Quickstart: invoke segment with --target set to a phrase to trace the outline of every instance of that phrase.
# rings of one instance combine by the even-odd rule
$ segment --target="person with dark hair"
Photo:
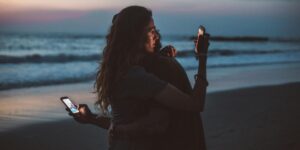
[[[111,141],[111,149],[152,149],[158,147],[153,147],[153,136],[146,136],[151,135],[160,134],[164,132],[168,126],[168,121],[165,125],[163,119],[157,122],[158,127],[146,128],[137,127],[133,129],[135,121],[141,124],[141,120],[146,116],[151,116],[150,112],[154,112],[152,108],[157,108],[161,118],[168,120],[169,116],[168,111],[173,110],[190,111],[191,116],[203,110],[207,84],[206,75],[206,56],[208,45],[208,38],[202,36],[198,36],[198,40],[197,55],[199,58],[199,64],[198,75],[193,91],[189,84],[182,88],[174,82],[176,79],[168,81],[168,77],[160,76],[154,73],[157,77],[149,73],[153,67],[153,62],[164,62],[159,60],[163,60],[166,58],[161,58],[155,55],[149,55],[155,52],[155,48],[158,37],[152,17],[151,11],[143,7],[137,6],[131,6],[124,9],[115,17],[107,38],[107,44],[103,52],[103,61],[97,75],[96,86],[96,90],[98,94],[98,102],[105,114],[111,104],[113,121],[115,128],[111,130],[113,133]],[[176,82],[183,82],[188,83],[185,73],[179,64],[175,64],[178,66],[170,69],[174,72],[184,72],[184,76]],[[99,123],[101,119],[95,119],[94,124],[98,124],[101,127],[107,128],[108,124],[104,125]],[[133,139],[130,137],[137,136],[140,128],[140,135],[147,135]],[[85,111],[89,115],[91,112]],[[175,63],[171,64],[166,63],[170,66]],[[168,60],[167,62],[173,62]]]
[[[202,122],[200,114],[197,112],[186,111],[182,110],[178,110],[170,108],[164,108],[168,110],[169,118],[169,123],[165,133],[156,137],[157,141],[155,145],[157,145],[156,149],[166,150],[164,149],[181,150],[183,149],[188,150],[202,150],[206,149]],[[177,62],[175,58],[169,56],[175,56],[176,52],[175,48],[169,45],[160,51],[160,54],[153,54],[148,56],[145,60],[143,66],[148,72],[152,73],[160,79],[165,81],[173,85],[180,90],[185,93],[191,95],[193,94],[193,90],[186,73],[182,66]],[[151,120],[149,116],[149,119],[145,118],[144,120],[148,123],[135,122],[138,129],[139,124],[151,124]],[[152,115],[153,121],[155,118],[159,118],[159,114],[156,116]],[[140,130],[137,134],[142,132]],[[123,130],[127,128],[123,128]]]

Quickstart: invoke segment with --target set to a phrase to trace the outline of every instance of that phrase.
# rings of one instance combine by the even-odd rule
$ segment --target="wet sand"
[[[299,110],[300,102],[300,82],[296,83],[273,86],[263,86],[259,87],[213,93],[208,95],[208,99],[203,117],[204,121],[208,150],[300,150],[300,108]]]
[[[299,100],[300,96],[300,83],[292,83],[283,85],[271,86],[266,86],[219,92],[208,94],[205,112],[202,114],[204,123],[206,139],[208,150],[276,150],[298,150],[300,147],[300,108],[299,110],[300,102]],[[106,131],[93,125],[83,125],[69,119],[59,121],[30,125],[0,133],[1,149],[8,149],[12,150],[23,149],[33,150],[38,149],[48,150],[83,149],[107,149],[107,144]]]
[[[255,150],[263,149],[280,150],[284,149],[289,150],[296,150],[300,149],[300,108],[299,110],[300,98],[300,64],[282,64],[278,65],[256,66],[229,68],[218,68],[208,70],[210,85],[203,115],[203,119],[208,150]],[[95,126],[91,125],[83,125],[71,120],[64,110],[64,107],[59,100],[59,96],[69,96],[78,103],[87,103],[93,110],[93,104],[95,100],[95,94],[92,93],[92,82],[74,84],[49,86],[9,90],[0,92],[0,149],[8,149],[12,150],[21,149],[26,149],[30,150],[41,149],[46,150],[54,149],[58,150],[63,149],[107,149],[106,131]],[[188,71],[191,81],[194,71]]]

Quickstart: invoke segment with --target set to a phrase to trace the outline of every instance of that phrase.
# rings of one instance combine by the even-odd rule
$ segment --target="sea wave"
[[[96,45],[86,45],[88,44],[77,45],[73,43],[69,42],[72,44],[63,43],[49,44],[38,44],[36,45],[32,44],[30,45],[26,43],[11,44],[3,45],[0,46],[0,51],[12,51],[16,52],[23,51],[30,51],[34,50],[45,51],[55,51],[68,50],[72,51],[77,50],[85,51],[90,50],[94,50],[92,49],[99,48],[100,50],[100,46]]]
[[[261,36],[220,36],[210,35],[210,40],[213,41],[231,42],[235,42],[233,41],[240,42],[266,42],[270,40],[270,38],[269,37]],[[163,39],[172,40],[172,41],[177,40],[192,41],[198,38],[196,36],[180,35],[182,36],[176,35],[165,35],[164,34]]]
[[[210,36],[210,41],[223,42],[287,42],[296,43],[300,43],[300,38],[294,37],[296,38],[282,37],[278,37],[272,38],[274,37],[258,36]],[[163,39],[175,41],[192,41],[196,39],[198,37],[194,36],[179,36],[171,35],[173,36],[168,35],[166,36],[162,36],[164,37]]]
[[[75,39],[79,39],[83,38],[88,39],[96,39],[103,38],[106,36],[99,34],[85,34],[67,33],[22,33],[16,32],[18,33],[8,32],[3,32],[0,36],[5,37],[9,37],[26,38],[53,38],[55,39],[60,38],[64,39],[66,38]]]
[[[80,61],[98,61],[101,59],[101,55],[100,54],[94,55],[68,55],[64,54],[52,55],[46,55],[32,54],[34,55],[16,56],[12,56],[0,55],[0,64],[5,64],[9,63],[13,64],[22,63],[63,63],[69,62]]]
[[[95,80],[96,72],[92,72],[94,73],[91,73],[79,76],[73,77],[67,77],[56,79],[47,78],[47,79],[44,78],[40,80],[36,79],[27,81],[15,82],[10,82],[8,83],[4,82],[0,84],[0,90],[4,90],[20,88],[42,86],[51,85],[67,84],[71,83],[90,82]],[[300,61],[283,61],[281,62],[264,62],[254,63],[234,64],[216,64],[206,66],[209,68],[228,67],[233,67],[246,66],[257,65],[276,64],[293,63],[297,62],[299,63]],[[193,70],[199,68],[196,66],[184,66],[185,70]]]
[[[101,54],[79,55],[73,54],[75,55],[69,54],[47,55],[34,54],[32,55],[18,56],[14,56],[0,55],[0,64],[8,64],[29,63],[59,63],[87,61],[97,61],[101,60],[102,56]],[[239,55],[255,55],[270,54],[283,53],[287,53],[300,52],[300,50],[290,49],[292,50],[275,50],[277,49],[271,50],[239,50],[219,49],[212,49],[211,51],[210,49],[208,55],[211,57],[224,56],[224,57],[228,56]],[[192,57],[196,54],[194,54],[194,50],[185,50],[181,51],[177,51],[177,57]]]
[[[17,38],[22,38],[26,39],[30,38],[45,39],[105,39],[105,35],[101,34],[82,34],[68,33],[70,34],[64,33],[5,33],[5,32],[0,35],[0,38],[6,38],[10,37]],[[233,42],[235,41],[238,42],[265,42],[269,41],[282,42],[295,42],[299,43],[300,41],[300,37],[278,37],[258,36],[225,36],[211,35],[210,38],[211,41]],[[167,35],[162,35],[164,41],[165,40],[180,41],[184,41],[188,40],[191,41],[197,38],[196,36],[190,35],[169,35],[165,34]]]
[[[249,63],[233,64],[219,64],[207,65],[207,68],[216,68],[233,67],[237,67],[250,66],[267,65],[281,64],[298,63],[300,62],[300,60],[292,60],[290,61],[271,62],[257,62]],[[183,68],[185,68],[185,70],[194,70],[199,68],[196,66],[188,66]]]
[[[7,83],[1,83],[0,86],[0,90],[5,90],[18,88],[31,87],[41,86],[50,85],[56,85],[63,84],[74,83],[85,82],[95,80],[95,74],[91,74],[93,75],[89,75],[77,77],[70,78],[72,77],[59,79],[55,79],[57,80],[52,79],[40,81],[41,80],[35,80],[23,82]]]
[[[284,53],[300,52],[300,50],[293,50],[295,49],[287,50],[275,50],[277,49],[271,50],[238,50],[220,49],[211,49],[213,50],[209,50],[208,55],[211,56],[225,56],[242,55],[256,55],[267,54]],[[194,50],[187,50],[183,51],[178,51],[177,53],[177,57],[183,57],[194,56],[195,54]]]

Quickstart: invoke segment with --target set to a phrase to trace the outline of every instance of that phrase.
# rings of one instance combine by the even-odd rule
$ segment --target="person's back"
[[[187,150],[204,150],[205,149],[204,133],[200,114],[192,112],[175,110],[175,109],[166,108],[170,114],[170,121],[169,126],[166,133],[159,139],[158,138],[156,143],[157,149],[161,149],[161,150],[165,149],[180,150],[184,149]],[[192,94],[192,88],[189,81],[185,71],[179,63],[175,59],[171,57],[167,57],[157,54],[152,54],[145,58],[144,65],[145,69],[150,73],[152,73],[158,77],[162,80],[169,82],[182,91],[188,94]]]

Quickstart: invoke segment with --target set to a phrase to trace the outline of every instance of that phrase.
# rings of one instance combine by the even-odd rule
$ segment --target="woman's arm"
[[[160,135],[166,131],[169,124],[169,114],[166,108],[156,107],[151,107],[151,109],[148,115],[141,118],[131,123],[126,124],[114,125],[113,131],[112,131],[114,136],[118,136],[126,138],[136,138],[146,136]]]
[[[89,123],[95,125],[104,129],[108,129],[110,125],[111,121],[111,118],[104,116],[98,116],[96,115],[95,117],[91,118]]]
[[[173,85],[169,84],[158,94],[155,96],[155,100],[169,107],[182,110],[195,111],[201,112],[204,108],[205,99],[206,95],[206,90],[208,83],[206,77],[206,71],[207,53],[209,42],[208,43],[209,35],[207,34],[205,35],[199,35],[197,40],[196,47],[197,51],[196,55],[197,55],[199,59],[198,72],[193,90],[193,94],[191,95],[186,94],[179,90],[175,87]]]
[[[110,121],[111,121],[109,117],[103,116],[99,116],[95,114],[92,113],[86,104],[79,104],[78,110],[79,108],[79,113],[74,114],[70,112],[70,111],[67,107],[66,109],[69,113],[69,115],[73,117],[77,122],[84,124],[91,124],[95,125],[104,129],[108,129],[110,125]]]

